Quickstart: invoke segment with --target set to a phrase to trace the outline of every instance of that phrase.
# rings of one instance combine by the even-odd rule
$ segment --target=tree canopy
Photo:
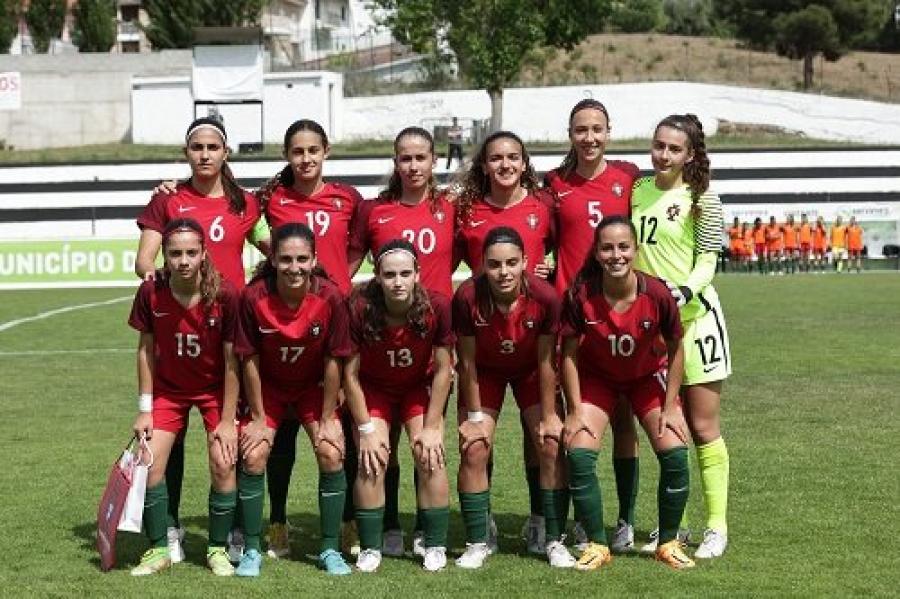
[[[74,9],[75,25],[73,33],[73,40],[81,52],[107,52],[115,45],[117,32],[115,0],[80,0]]]
[[[51,40],[61,38],[66,14],[66,0],[32,0],[25,13],[25,18],[35,51],[39,53],[44,53],[48,51]]]
[[[181,0],[145,0],[144,7],[147,12],[150,23],[143,29],[153,47],[157,49],[190,47],[192,42],[192,30],[196,27],[209,27],[250,26],[259,24],[262,10],[268,0],[195,0],[188,2]]]

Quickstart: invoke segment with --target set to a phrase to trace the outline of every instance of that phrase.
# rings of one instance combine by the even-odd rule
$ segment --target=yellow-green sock
[[[720,437],[714,441],[696,448],[707,513],[707,528],[713,528],[723,533],[727,533],[727,513],[729,470],[729,455],[723,438]]]

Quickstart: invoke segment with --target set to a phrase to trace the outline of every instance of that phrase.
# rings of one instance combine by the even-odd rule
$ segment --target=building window
[[[121,53],[140,53],[140,42],[136,41],[125,41],[121,43]]]
[[[125,22],[129,22],[138,20],[139,16],[139,5],[125,5],[120,7],[121,13],[121,19]]]

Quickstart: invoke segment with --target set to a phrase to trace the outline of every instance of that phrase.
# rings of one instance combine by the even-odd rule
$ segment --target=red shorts
[[[417,416],[426,414],[430,399],[430,389],[424,386],[410,389],[401,394],[394,394],[385,392],[366,385],[361,385],[369,415],[383,420],[390,424],[397,423],[404,423]]]
[[[798,250],[798,248],[794,246],[788,247],[786,246],[784,249],[787,254],[792,255]]]
[[[849,249],[848,252],[850,257],[853,258],[857,258],[861,257],[862,250],[860,249]]]
[[[177,434],[184,432],[188,425],[188,416],[192,407],[197,406],[203,418],[205,429],[209,432],[215,430],[221,420],[222,406],[222,397],[212,396],[201,399],[178,399],[161,396],[155,396],[153,400],[152,410],[153,428]]]
[[[805,253],[809,252],[812,246],[808,243],[801,243],[800,246],[800,250]]]
[[[755,247],[755,254],[759,257],[765,256],[766,254],[766,245],[763,243],[756,243],[754,247]]]
[[[663,406],[666,394],[664,373],[660,371],[651,375],[626,383],[613,383],[598,377],[581,375],[579,379],[581,396],[582,401],[596,406],[603,410],[607,415],[612,415],[619,397],[623,397],[629,401],[635,415],[641,420],[652,410]]]
[[[300,390],[287,390],[262,384],[263,405],[266,415],[267,424],[270,428],[277,429],[283,419],[287,418],[291,407],[302,425],[321,420],[324,398],[324,390],[320,384]],[[339,410],[336,410],[337,418]]]
[[[512,379],[490,371],[480,370],[478,374],[479,395],[482,408],[500,413],[504,401],[507,384],[511,386],[517,404],[521,412],[535,405],[540,405],[540,378],[537,370],[524,376]],[[461,392],[458,398],[459,406],[466,406],[465,401]]]

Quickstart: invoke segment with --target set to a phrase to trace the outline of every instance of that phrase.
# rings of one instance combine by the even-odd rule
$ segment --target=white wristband
[[[482,422],[484,419],[484,412],[480,410],[476,411],[467,411],[467,421],[475,423]]]
[[[375,432],[376,428],[374,423],[371,421],[358,425],[358,431],[362,434],[369,434]]]
[[[141,393],[138,397],[138,408],[139,412],[146,413],[152,412],[152,393]]]

